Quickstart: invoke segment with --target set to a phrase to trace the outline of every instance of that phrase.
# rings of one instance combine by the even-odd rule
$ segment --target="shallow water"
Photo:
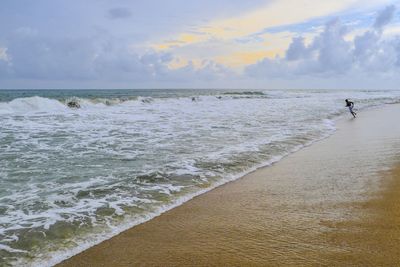
[[[359,110],[376,105],[398,102],[400,98],[400,91],[260,91],[208,90],[148,90],[144,91],[126,90],[79,90],[37,90],[33,91],[0,91],[0,265],[54,262],[60,259],[61,252],[68,254],[78,251],[133,225],[181,203],[194,195],[212,188],[216,185],[236,178],[257,167],[278,160],[282,157],[333,132],[335,118],[347,112],[343,104],[345,98],[351,98]],[[71,100],[79,104],[80,108],[74,109],[66,107]]]
[[[399,174],[400,124],[394,123],[400,114],[400,105],[389,105],[382,108],[362,112],[357,119],[345,118],[337,122],[338,131],[329,138],[290,155],[277,164],[251,173],[238,180],[217,188],[148,222],[132,228],[76,256],[61,263],[59,267],[96,266],[311,266],[398,266],[400,255],[399,223],[400,219],[399,196],[400,178]]]

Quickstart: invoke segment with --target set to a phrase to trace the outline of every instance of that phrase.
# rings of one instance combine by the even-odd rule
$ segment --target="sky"
[[[400,2],[391,0],[217,0],[135,0],[1,0],[0,9],[0,89],[73,88],[239,88],[270,89],[310,88],[345,89],[400,89]]]

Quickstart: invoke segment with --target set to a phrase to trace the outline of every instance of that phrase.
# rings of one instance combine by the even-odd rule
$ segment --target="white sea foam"
[[[0,114],[11,114],[9,113],[23,114],[35,112],[58,112],[67,110],[66,106],[56,100],[42,97],[34,96],[33,97],[21,98],[15,99],[7,103],[0,103]]]
[[[273,157],[269,160],[253,167],[243,172],[228,176],[216,182],[208,188],[199,190],[195,192],[179,198],[172,202],[166,205],[165,204],[160,206],[154,211],[140,218],[128,219],[123,223],[115,227],[110,226],[110,230],[102,234],[92,236],[91,239],[84,242],[80,242],[80,245],[72,249],[65,250],[61,250],[51,255],[47,255],[46,259],[30,262],[35,266],[52,266],[61,262],[91,247],[111,238],[128,229],[148,221],[172,209],[181,205],[197,196],[201,195],[229,182],[236,180],[261,168],[269,166],[279,161],[286,156],[327,137],[336,129],[332,121],[327,121],[332,131],[326,134],[320,138],[300,146],[295,147],[286,153],[279,155]]]

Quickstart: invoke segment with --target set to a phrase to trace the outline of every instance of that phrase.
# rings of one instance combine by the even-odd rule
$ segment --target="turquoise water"
[[[3,90],[0,94],[0,265],[51,265],[100,241],[110,237],[122,230],[148,219],[222,183],[235,179],[256,168],[276,161],[284,156],[332,133],[335,119],[342,115],[350,116],[344,105],[344,99],[349,98],[354,101],[359,112],[368,107],[399,102],[400,91],[366,91],[278,90],[261,91],[247,90],[24,90]],[[70,102],[77,103],[80,108],[68,108]]]

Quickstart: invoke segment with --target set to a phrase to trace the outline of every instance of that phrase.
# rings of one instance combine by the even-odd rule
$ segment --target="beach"
[[[63,262],[57,266],[394,266],[400,262],[400,219],[398,191],[400,184],[400,154],[400,126],[397,122],[400,115],[400,106],[396,104],[361,112],[356,120],[346,116],[337,122],[337,131],[330,137],[288,156],[272,166],[259,169],[233,182],[223,185],[153,219],[130,229]]]
[[[400,266],[400,214],[397,194],[400,189],[400,0],[284,1],[100,1],[19,1],[5,0],[0,10],[0,149],[0,267],[107,266]]]

